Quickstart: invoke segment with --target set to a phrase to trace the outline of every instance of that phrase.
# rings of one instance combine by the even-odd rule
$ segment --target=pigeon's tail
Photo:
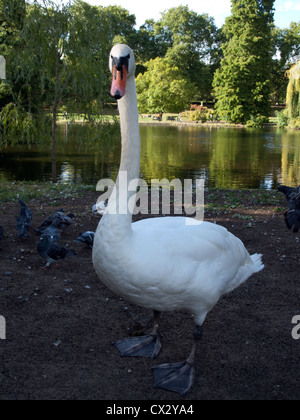
[[[296,233],[299,231],[300,227],[300,210],[288,210],[290,211],[286,211],[284,215],[285,217],[285,221],[288,228],[288,229],[292,229],[292,232]]]
[[[287,200],[289,200],[291,196],[295,191],[295,188],[291,187],[288,187],[284,185],[280,185],[277,190],[285,195]]]

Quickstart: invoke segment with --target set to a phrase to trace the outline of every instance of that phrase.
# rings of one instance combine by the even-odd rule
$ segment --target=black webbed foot
[[[185,395],[191,388],[194,382],[195,375],[195,371],[194,364],[191,364],[189,360],[177,363],[169,363],[160,365],[153,367],[154,379],[154,388],[160,388],[175,392],[181,395]]]
[[[154,388],[160,388],[175,392],[182,396],[186,394],[190,390],[194,383],[195,375],[195,354],[198,343],[202,335],[202,326],[196,326],[194,333],[194,343],[190,354],[187,360],[177,363],[169,363],[160,365],[153,367],[154,379]]]
[[[148,357],[154,359],[157,357],[161,349],[161,343],[159,337],[159,333],[155,333],[157,334],[152,334],[143,336],[126,338],[113,343],[114,346],[117,347],[121,354],[121,356],[142,357]]]

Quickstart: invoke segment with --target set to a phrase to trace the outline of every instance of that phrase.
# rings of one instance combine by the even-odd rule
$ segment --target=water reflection
[[[295,186],[300,184],[300,136],[298,131],[277,130],[272,128],[256,130],[224,128],[174,127],[141,125],[141,175],[149,184],[152,179],[190,179],[205,178],[206,186],[220,188],[274,188],[280,183]],[[100,137],[90,138],[85,126],[59,126],[57,146],[57,171],[60,183],[73,183],[96,184],[100,179],[107,178],[116,179],[120,157],[120,141],[118,137],[105,141]],[[23,146],[16,146],[0,151],[0,180],[22,180],[51,181],[51,155],[49,146],[34,146],[29,150]]]
[[[299,179],[300,181],[300,133],[296,136],[291,132],[284,132],[282,135],[282,158],[281,162],[282,176],[282,183],[295,186],[300,184]]]

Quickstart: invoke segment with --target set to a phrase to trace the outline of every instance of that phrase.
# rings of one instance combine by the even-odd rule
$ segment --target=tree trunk
[[[56,72],[55,91],[53,107],[52,120],[52,149],[51,147],[52,153],[52,182],[55,183],[57,182],[56,159],[56,130],[57,114],[57,110],[59,102],[60,77],[60,56],[58,53],[56,56]]]
[[[56,129],[57,101],[55,97],[55,102],[53,107],[52,126],[52,140],[51,144],[52,144],[51,148],[52,162],[52,182],[55,183],[57,182],[56,162]]]

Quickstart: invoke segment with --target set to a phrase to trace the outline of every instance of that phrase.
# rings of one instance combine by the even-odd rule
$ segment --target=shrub
[[[282,128],[287,126],[288,124],[288,117],[285,109],[281,111],[276,111],[275,113],[277,120],[277,124],[279,128]]]
[[[266,117],[262,115],[258,114],[259,115],[251,116],[250,121],[249,119],[246,123],[246,126],[252,128],[257,128],[261,127],[269,121],[268,117]]]

